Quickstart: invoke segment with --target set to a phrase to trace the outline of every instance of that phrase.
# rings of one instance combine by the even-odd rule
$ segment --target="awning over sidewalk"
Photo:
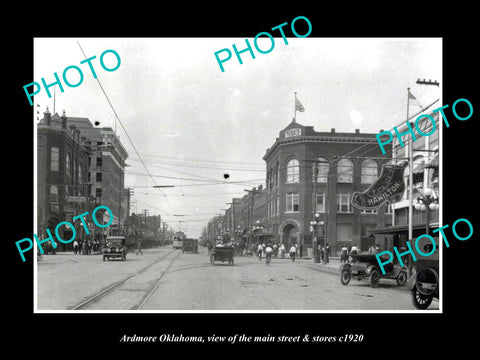
[[[408,224],[404,224],[406,225],[398,225],[386,227],[370,229],[367,231],[371,234],[391,234],[404,232],[408,232]],[[425,224],[414,224],[412,228],[414,229],[412,230],[425,230]],[[432,224],[431,222],[430,227],[430,231],[438,227],[438,224]]]

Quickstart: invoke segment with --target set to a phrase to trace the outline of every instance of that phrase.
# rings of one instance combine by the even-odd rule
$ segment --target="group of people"
[[[272,244],[267,244],[263,243],[263,244],[258,243],[256,253],[256,255],[260,261],[263,255],[267,260],[267,266],[270,261],[272,256],[276,258],[278,257],[285,258],[286,253],[286,249],[283,243],[278,246],[276,243]],[[297,245],[293,243],[289,250],[289,255],[293,262],[297,254]],[[303,252],[302,246],[300,244],[300,249],[299,253],[301,258],[303,256],[302,252]]]
[[[93,253],[97,253],[100,249],[100,241],[96,240],[92,240],[78,241],[75,239],[73,243],[73,246],[74,254],[78,254],[89,255]]]

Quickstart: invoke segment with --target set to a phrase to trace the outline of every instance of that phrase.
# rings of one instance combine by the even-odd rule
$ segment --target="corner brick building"
[[[354,243],[363,250],[376,243],[385,248],[388,244],[382,233],[373,237],[370,233],[370,229],[387,227],[393,223],[390,205],[383,205],[377,210],[358,210],[351,205],[352,193],[366,191],[379,176],[383,165],[391,159],[391,147],[387,149],[386,155],[382,155],[374,133],[361,133],[358,129],[353,133],[337,133],[334,128],[329,132],[316,132],[312,126],[304,126],[293,120],[286,128],[280,131],[279,136],[271,147],[267,149],[263,159],[266,163],[266,211],[265,232],[273,235],[273,242],[283,243],[288,247],[292,244],[302,244],[305,256],[312,252],[313,237],[317,231],[319,244],[324,244],[325,239],[329,244],[332,256],[338,255],[343,244],[350,246]],[[311,226],[314,215],[318,213],[318,226]],[[318,167],[317,181],[314,186],[314,166]]]

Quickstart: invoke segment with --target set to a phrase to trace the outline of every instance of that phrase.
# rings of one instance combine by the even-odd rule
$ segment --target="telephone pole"
[[[417,79],[416,83],[422,85],[432,85],[439,86],[439,84],[436,80],[432,82],[430,79],[427,82],[424,78],[423,80]]]

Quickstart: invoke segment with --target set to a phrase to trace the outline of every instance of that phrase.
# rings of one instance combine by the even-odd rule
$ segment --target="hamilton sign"
[[[405,183],[403,177],[405,164],[401,165],[383,165],[380,176],[375,183],[370,186],[364,193],[357,192],[353,193],[351,202],[352,206],[361,210],[366,210],[377,209],[386,202],[394,203],[400,199],[405,190]]]

